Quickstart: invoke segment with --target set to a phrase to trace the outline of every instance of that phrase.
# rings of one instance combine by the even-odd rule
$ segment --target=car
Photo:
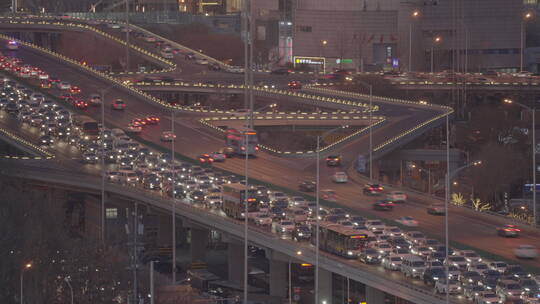
[[[290,81],[288,84],[289,89],[295,90],[296,89],[301,89],[302,87],[301,83],[298,81]]]
[[[422,275],[423,277],[424,284],[434,286],[438,280],[445,277],[445,273],[444,268],[427,268]]]
[[[210,154],[211,158],[216,162],[224,162],[226,159],[226,155],[222,153],[218,152],[213,152],[211,153]]]
[[[522,295],[523,291],[519,283],[515,281],[511,280],[504,280],[502,279],[497,282],[496,289],[496,294],[500,297],[502,301],[506,301],[514,299],[518,299]]]
[[[232,147],[224,147],[220,149],[219,148],[219,152],[224,154],[227,158],[233,157],[235,154],[234,148]]]
[[[337,172],[333,174],[331,178],[334,183],[347,183],[348,181],[348,177],[346,173],[347,172]]]
[[[166,59],[173,59],[174,57],[174,56],[173,52],[164,50],[163,50],[160,52],[162,57]]]
[[[187,197],[188,200],[192,203],[203,203],[205,198],[205,196],[204,192],[197,190],[190,192]]]
[[[38,73],[38,79],[41,80],[47,80],[49,79],[49,75],[46,73],[42,71]]]
[[[171,131],[163,131],[160,136],[160,140],[165,142],[169,142],[173,141],[176,137],[176,135]]]
[[[71,86],[70,83],[63,81],[61,81],[57,83],[57,88],[63,90],[70,90]]]
[[[78,94],[82,91],[81,90],[78,86],[71,86],[69,89],[70,93],[73,94]]]
[[[537,258],[538,254],[538,250],[534,246],[526,244],[522,244],[513,250],[514,255],[518,258],[523,259],[533,259]]]
[[[82,161],[87,164],[95,164],[98,162],[99,158],[96,153],[92,152],[87,152],[82,154]]]
[[[195,62],[200,65],[208,65],[209,63],[207,59],[202,58],[200,59],[196,59],[196,61]]]
[[[144,119],[148,125],[154,125],[159,123],[160,119],[160,118],[154,115],[149,115],[144,118]]]
[[[253,219],[253,220],[256,225],[265,226],[270,226],[272,223],[272,217],[267,213],[259,212]]]
[[[461,286],[460,286],[458,281],[454,279],[448,279],[447,283],[447,279],[443,277],[436,281],[435,286],[434,288],[436,293],[442,294],[446,294],[448,290],[448,294],[459,294],[461,291]],[[447,288],[448,285],[448,289]]]
[[[402,263],[402,257],[398,255],[392,254],[390,254],[382,259],[381,263],[384,268],[390,270],[395,271],[399,271],[401,267]]]
[[[299,189],[299,190],[305,192],[315,192],[316,190],[316,183],[313,181],[304,181],[298,185]]]
[[[235,66],[230,66],[225,70],[228,72],[233,73],[237,73],[239,74],[244,73],[244,69],[243,67]]]
[[[372,206],[374,210],[385,211],[389,211],[393,210],[394,206],[394,203],[382,200],[375,202]]]
[[[519,282],[525,293],[529,293],[531,294],[538,295],[539,293],[539,286],[537,282],[533,279],[529,278],[521,278],[519,281]]]
[[[292,71],[290,69],[286,68],[278,68],[271,70],[270,74],[281,75],[289,75]]]
[[[467,263],[466,259],[462,256],[461,256],[451,255],[453,256],[448,256],[448,261],[445,262],[449,264],[457,267],[461,269],[466,269],[467,267]]]
[[[364,249],[363,249],[359,256],[359,260],[367,264],[379,264],[381,260],[379,252],[373,248],[366,248]]]
[[[113,109],[116,110],[123,110],[127,107],[126,106],[125,102],[121,99],[115,99],[111,104]]]
[[[88,103],[85,101],[81,99],[73,99],[73,101],[72,102],[75,107],[79,109],[87,109],[88,107]]]
[[[508,237],[518,237],[520,232],[520,229],[515,225],[509,224],[507,224],[501,227],[497,227],[497,233],[499,236]]]
[[[365,226],[371,231],[379,230],[383,230],[386,226],[381,220],[368,220],[367,222],[366,220]]]
[[[481,292],[479,292],[479,294],[476,298],[476,304],[498,304],[500,303],[500,299],[493,291],[489,290]]]
[[[467,270],[470,271],[475,271],[483,275],[483,273],[489,270],[489,268],[487,264],[482,262],[475,262],[477,263],[472,263],[468,266]]]
[[[215,71],[219,71],[221,70],[221,66],[215,63],[209,63],[207,67],[208,67],[209,70]]]
[[[142,127],[138,125],[135,125],[131,123],[127,126],[126,130],[127,132],[132,133],[141,133],[142,131]]]
[[[300,225],[294,228],[291,236],[293,240],[297,241],[310,240],[311,236],[311,231],[308,226],[304,225]]]
[[[202,154],[198,156],[199,163],[204,164],[210,164],[214,162],[214,159],[208,154]]]
[[[458,277],[459,282],[460,281],[462,285],[477,285],[480,280],[481,282],[482,277],[479,272],[473,271],[464,271],[466,272],[462,272]]]
[[[42,145],[50,145],[54,144],[54,141],[52,137],[48,135],[44,135],[39,138],[39,143]]]
[[[52,87],[52,83],[50,81],[46,80],[42,80],[40,83],[40,87],[44,89],[48,89]]]
[[[93,94],[89,96],[89,103],[94,106],[98,106],[102,104],[101,96],[97,94]]]
[[[295,223],[291,221],[287,220],[282,220],[278,222],[275,222],[274,230],[279,233],[291,233],[294,231],[295,227]]]
[[[138,126],[142,127],[146,125],[147,124],[146,120],[139,118],[135,118],[131,120],[130,124],[135,125],[133,126]]]
[[[431,204],[431,205],[427,207],[427,213],[433,215],[445,215],[445,205],[443,204],[438,203],[436,204]]]
[[[512,276],[517,279],[531,277],[531,274],[526,272],[521,265],[513,264],[509,265],[507,265],[503,275],[508,276]]]
[[[478,297],[479,297],[481,293],[485,291],[485,289],[483,286],[479,285],[464,285],[463,288],[463,293],[466,298],[470,300],[474,300]]]
[[[400,217],[394,221],[396,221],[398,223],[405,226],[412,227],[418,227],[418,221],[413,218],[409,216],[402,216],[404,217]]]
[[[342,165],[341,164],[342,157],[339,155],[329,155],[328,157],[327,155],[326,162],[327,166],[331,166],[333,167],[338,166]]]
[[[391,252],[392,254],[393,247],[388,243],[383,241],[379,241],[374,247],[377,251],[378,250],[380,255],[383,256],[388,256]]]
[[[466,260],[469,266],[470,264],[482,262],[482,259],[475,251],[471,250],[460,250],[454,252],[454,255],[461,256],[463,256]]]
[[[329,189],[324,189],[320,191],[321,198],[324,200],[326,200],[332,202],[336,202],[337,200],[337,195],[336,191]]]
[[[364,195],[380,195],[382,192],[383,191],[383,187],[378,184],[370,183],[369,183],[364,186],[363,191]],[[390,201],[389,203],[391,203]]]
[[[405,203],[406,199],[407,201],[407,196],[404,192],[400,191],[392,191],[387,195],[387,199],[395,203]]]

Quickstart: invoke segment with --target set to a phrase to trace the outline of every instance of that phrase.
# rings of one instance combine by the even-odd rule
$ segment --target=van
[[[404,257],[403,260],[401,268],[401,272],[407,277],[407,276],[415,278],[421,278],[423,277],[423,273],[426,267],[425,261],[421,257],[411,254]]]

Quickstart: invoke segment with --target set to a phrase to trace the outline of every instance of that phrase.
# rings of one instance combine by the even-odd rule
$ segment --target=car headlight
[[[413,273],[414,272],[418,271],[416,269],[412,269]]]
[[[298,232],[298,236],[303,236],[303,233],[300,232],[299,234]]]
[[[436,281],[440,279],[437,277],[432,278]]]
[[[347,254],[347,255],[352,256],[353,254],[353,252],[352,251],[348,251]]]
[[[456,288],[459,290],[461,290],[461,287],[459,286]]]

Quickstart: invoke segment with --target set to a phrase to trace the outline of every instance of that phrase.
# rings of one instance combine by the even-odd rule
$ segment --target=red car
[[[214,159],[208,154],[201,154],[203,155],[199,155],[199,162],[202,164],[210,164],[214,162]]]
[[[73,105],[78,108],[80,109],[84,109],[88,108],[88,103],[86,101],[79,99],[73,99]]]
[[[81,89],[79,87],[75,86],[71,86],[70,91],[73,94],[77,94],[81,92]]]
[[[147,124],[158,124],[160,120],[160,118],[154,115],[150,115],[146,117],[145,120]]]
[[[298,81],[291,81],[288,83],[288,87],[291,89],[301,89],[302,87],[301,83]]]
[[[363,190],[363,193],[366,195],[379,195],[382,193],[383,189],[383,187],[378,184],[375,184],[369,183],[367,184],[366,184]]]

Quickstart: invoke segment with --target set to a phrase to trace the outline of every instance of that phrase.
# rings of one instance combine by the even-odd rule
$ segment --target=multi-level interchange
[[[443,201],[431,196],[389,188],[359,173],[369,171],[370,145],[373,159],[377,159],[452,118],[452,108],[419,102],[364,95],[331,89],[331,84],[306,83],[314,76],[306,74],[276,75],[263,71],[256,72],[253,90],[256,105],[253,114],[243,106],[243,69],[223,64],[207,56],[135,26],[130,26],[132,39],[130,49],[133,62],[144,60],[155,67],[151,70],[122,74],[105,73],[79,61],[35,44],[59,33],[84,33],[122,46],[124,25],[68,18],[17,17],[1,19],[2,37],[0,118],[0,137],[25,152],[26,156],[2,158],[1,174],[97,193],[103,189],[107,197],[120,197],[158,209],[165,213],[176,212],[177,217],[198,231],[217,230],[229,240],[229,281],[242,282],[243,268],[240,262],[246,202],[249,222],[248,238],[251,245],[264,249],[270,261],[269,282],[271,296],[288,297],[285,264],[291,262],[318,265],[318,296],[321,303],[332,303],[332,273],[365,285],[366,303],[384,303],[384,298],[390,295],[408,303],[445,303],[445,293],[450,293],[450,302],[499,303],[517,297],[534,304],[538,289],[535,278],[538,265],[536,260],[516,261],[516,255],[525,257],[530,252],[526,246],[516,248],[519,243],[540,247],[538,229],[522,225],[519,242],[511,239],[502,243],[496,229],[508,224],[506,218],[455,206],[449,207],[450,256],[446,259]],[[320,210],[315,205],[317,149],[315,145],[298,146],[294,135],[276,145],[265,145],[259,128],[308,128],[313,125],[340,136],[320,147]],[[197,99],[202,95],[220,96],[210,105],[182,105],[167,102],[181,95]],[[192,235],[192,245],[200,249],[196,254],[204,255],[204,241]],[[429,85],[428,81],[419,83],[404,81],[400,85],[409,87]],[[152,45],[156,40],[167,46],[159,52]],[[317,226],[319,230],[319,257],[315,250]],[[460,167],[452,154],[451,170]],[[449,281],[445,281],[445,265],[449,266]],[[513,233],[510,225],[502,233]],[[444,89],[445,83],[432,83]]]

